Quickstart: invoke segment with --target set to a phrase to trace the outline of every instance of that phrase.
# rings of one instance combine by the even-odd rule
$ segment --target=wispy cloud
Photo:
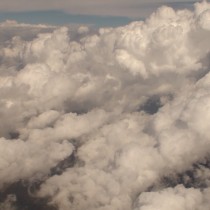
[[[3,22],[7,20],[15,20],[19,22],[21,22],[33,24],[43,24],[60,25],[81,24],[98,26],[102,27],[111,26],[113,27],[127,24],[132,21],[132,19],[128,17],[114,16],[108,16],[86,15],[80,15],[72,14],[57,10],[49,10],[47,11],[35,11],[13,12],[1,12],[0,15],[0,22]]]

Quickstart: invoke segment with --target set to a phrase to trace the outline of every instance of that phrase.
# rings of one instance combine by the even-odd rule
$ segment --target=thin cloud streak
[[[71,25],[78,24],[89,25],[99,27],[112,27],[121,26],[129,23],[132,22],[132,19],[127,17],[113,16],[107,16],[85,15],[75,15],[67,13],[61,11],[57,11],[51,10],[53,11],[42,11],[12,12],[8,12],[0,13],[0,22],[4,22],[8,20],[15,20],[18,22],[22,23],[39,24],[62,25]]]

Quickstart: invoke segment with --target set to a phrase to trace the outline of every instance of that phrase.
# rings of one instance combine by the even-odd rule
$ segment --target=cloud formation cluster
[[[109,210],[113,209],[140,210],[170,209],[175,210],[207,210],[210,204],[209,200],[210,186],[209,156],[210,144],[209,132],[210,120],[209,96],[210,80],[210,45],[209,41],[210,29],[210,3],[204,2],[195,4],[194,12],[187,10],[174,11],[171,7],[162,6],[144,22],[134,22],[126,26],[117,28],[101,28],[97,32],[85,26],[70,28],[65,27],[57,28],[40,25],[34,26],[8,21],[0,25],[0,31],[4,32],[1,38],[2,42],[0,52],[0,114],[1,118],[0,129],[0,187],[2,191],[9,185],[20,180],[34,181],[39,180],[40,184],[33,196],[42,198],[47,197],[50,204],[61,210],[73,209],[78,210]],[[9,210],[14,207],[6,199],[3,205]],[[71,166],[67,167],[64,163],[71,156]],[[59,165],[61,172],[54,172]]]

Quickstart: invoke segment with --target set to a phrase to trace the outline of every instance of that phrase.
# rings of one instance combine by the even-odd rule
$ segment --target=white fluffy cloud
[[[158,208],[158,209],[165,210],[169,209],[178,210],[186,210],[190,209],[207,210],[209,207],[208,197],[210,192],[208,188],[203,192],[199,191],[201,190],[191,188],[189,189],[184,188],[182,185],[180,185],[174,188],[169,188],[162,191],[146,193],[141,193],[143,194],[139,197],[139,201],[138,204],[136,208],[133,209],[138,210],[154,210]]]
[[[42,144],[43,143],[38,144],[29,142],[25,142],[21,140],[11,141],[7,139],[1,138],[0,142],[1,146],[1,169],[0,167],[1,173],[1,188],[4,183],[8,184],[17,180],[26,178],[30,177],[33,179],[38,177],[42,178],[50,172],[50,168],[54,166],[61,160],[62,160],[73,152],[73,146],[65,140],[60,143]]]
[[[102,28],[95,32],[89,27],[57,28],[42,26],[19,25],[14,22],[1,23],[0,30],[5,32],[1,37],[0,62],[0,114],[1,118],[0,129],[0,186],[2,191],[5,186],[21,180],[40,180],[40,188],[34,194],[39,197],[49,197],[49,203],[58,209],[93,210],[109,210],[113,209],[146,210],[160,209],[185,210],[192,209],[207,210],[210,203],[207,198],[209,194],[210,173],[208,160],[210,147],[209,118],[210,50],[209,37],[210,33],[209,22],[209,2],[196,3],[194,11],[182,10],[177,11],[165,6],[161,7],[144,22],[134,22],[126,26],[117,28]],[[52,169],[65,161],[72,156],[74,160],[70,167],[64,167],[60,175],[51,173]],[[164,178],[172,179],[171,183],[163,183]],[[192,188],[187,187],[189,181]]]

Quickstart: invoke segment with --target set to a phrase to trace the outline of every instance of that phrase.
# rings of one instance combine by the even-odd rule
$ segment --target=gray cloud
[[[16,1],[12,0],[4,1],[0,2],[0,11],[22,11],[57,10],[62,10],[68,12],[72,14],[95,15],[110,16],[108,15],[115,16],[122,16],[133,17],[137,18],[146,17],[158,7],[163,4],[167,4],[168,3],[179,7],[180,4],[185,3],[190,3],[192,7],[193,2],[188,0],[178,1],[172,0],[168,0],[164,2],[162,1],[152,1],[154,0],[147,1],[141,0],[143,1],[131,0],[132,1],[124,0],[110,0],[106,1],[94,0],[87,0],[83,1],[67,0],[54,1],[49,0],[30,2],[27,0],[20,0]]]

